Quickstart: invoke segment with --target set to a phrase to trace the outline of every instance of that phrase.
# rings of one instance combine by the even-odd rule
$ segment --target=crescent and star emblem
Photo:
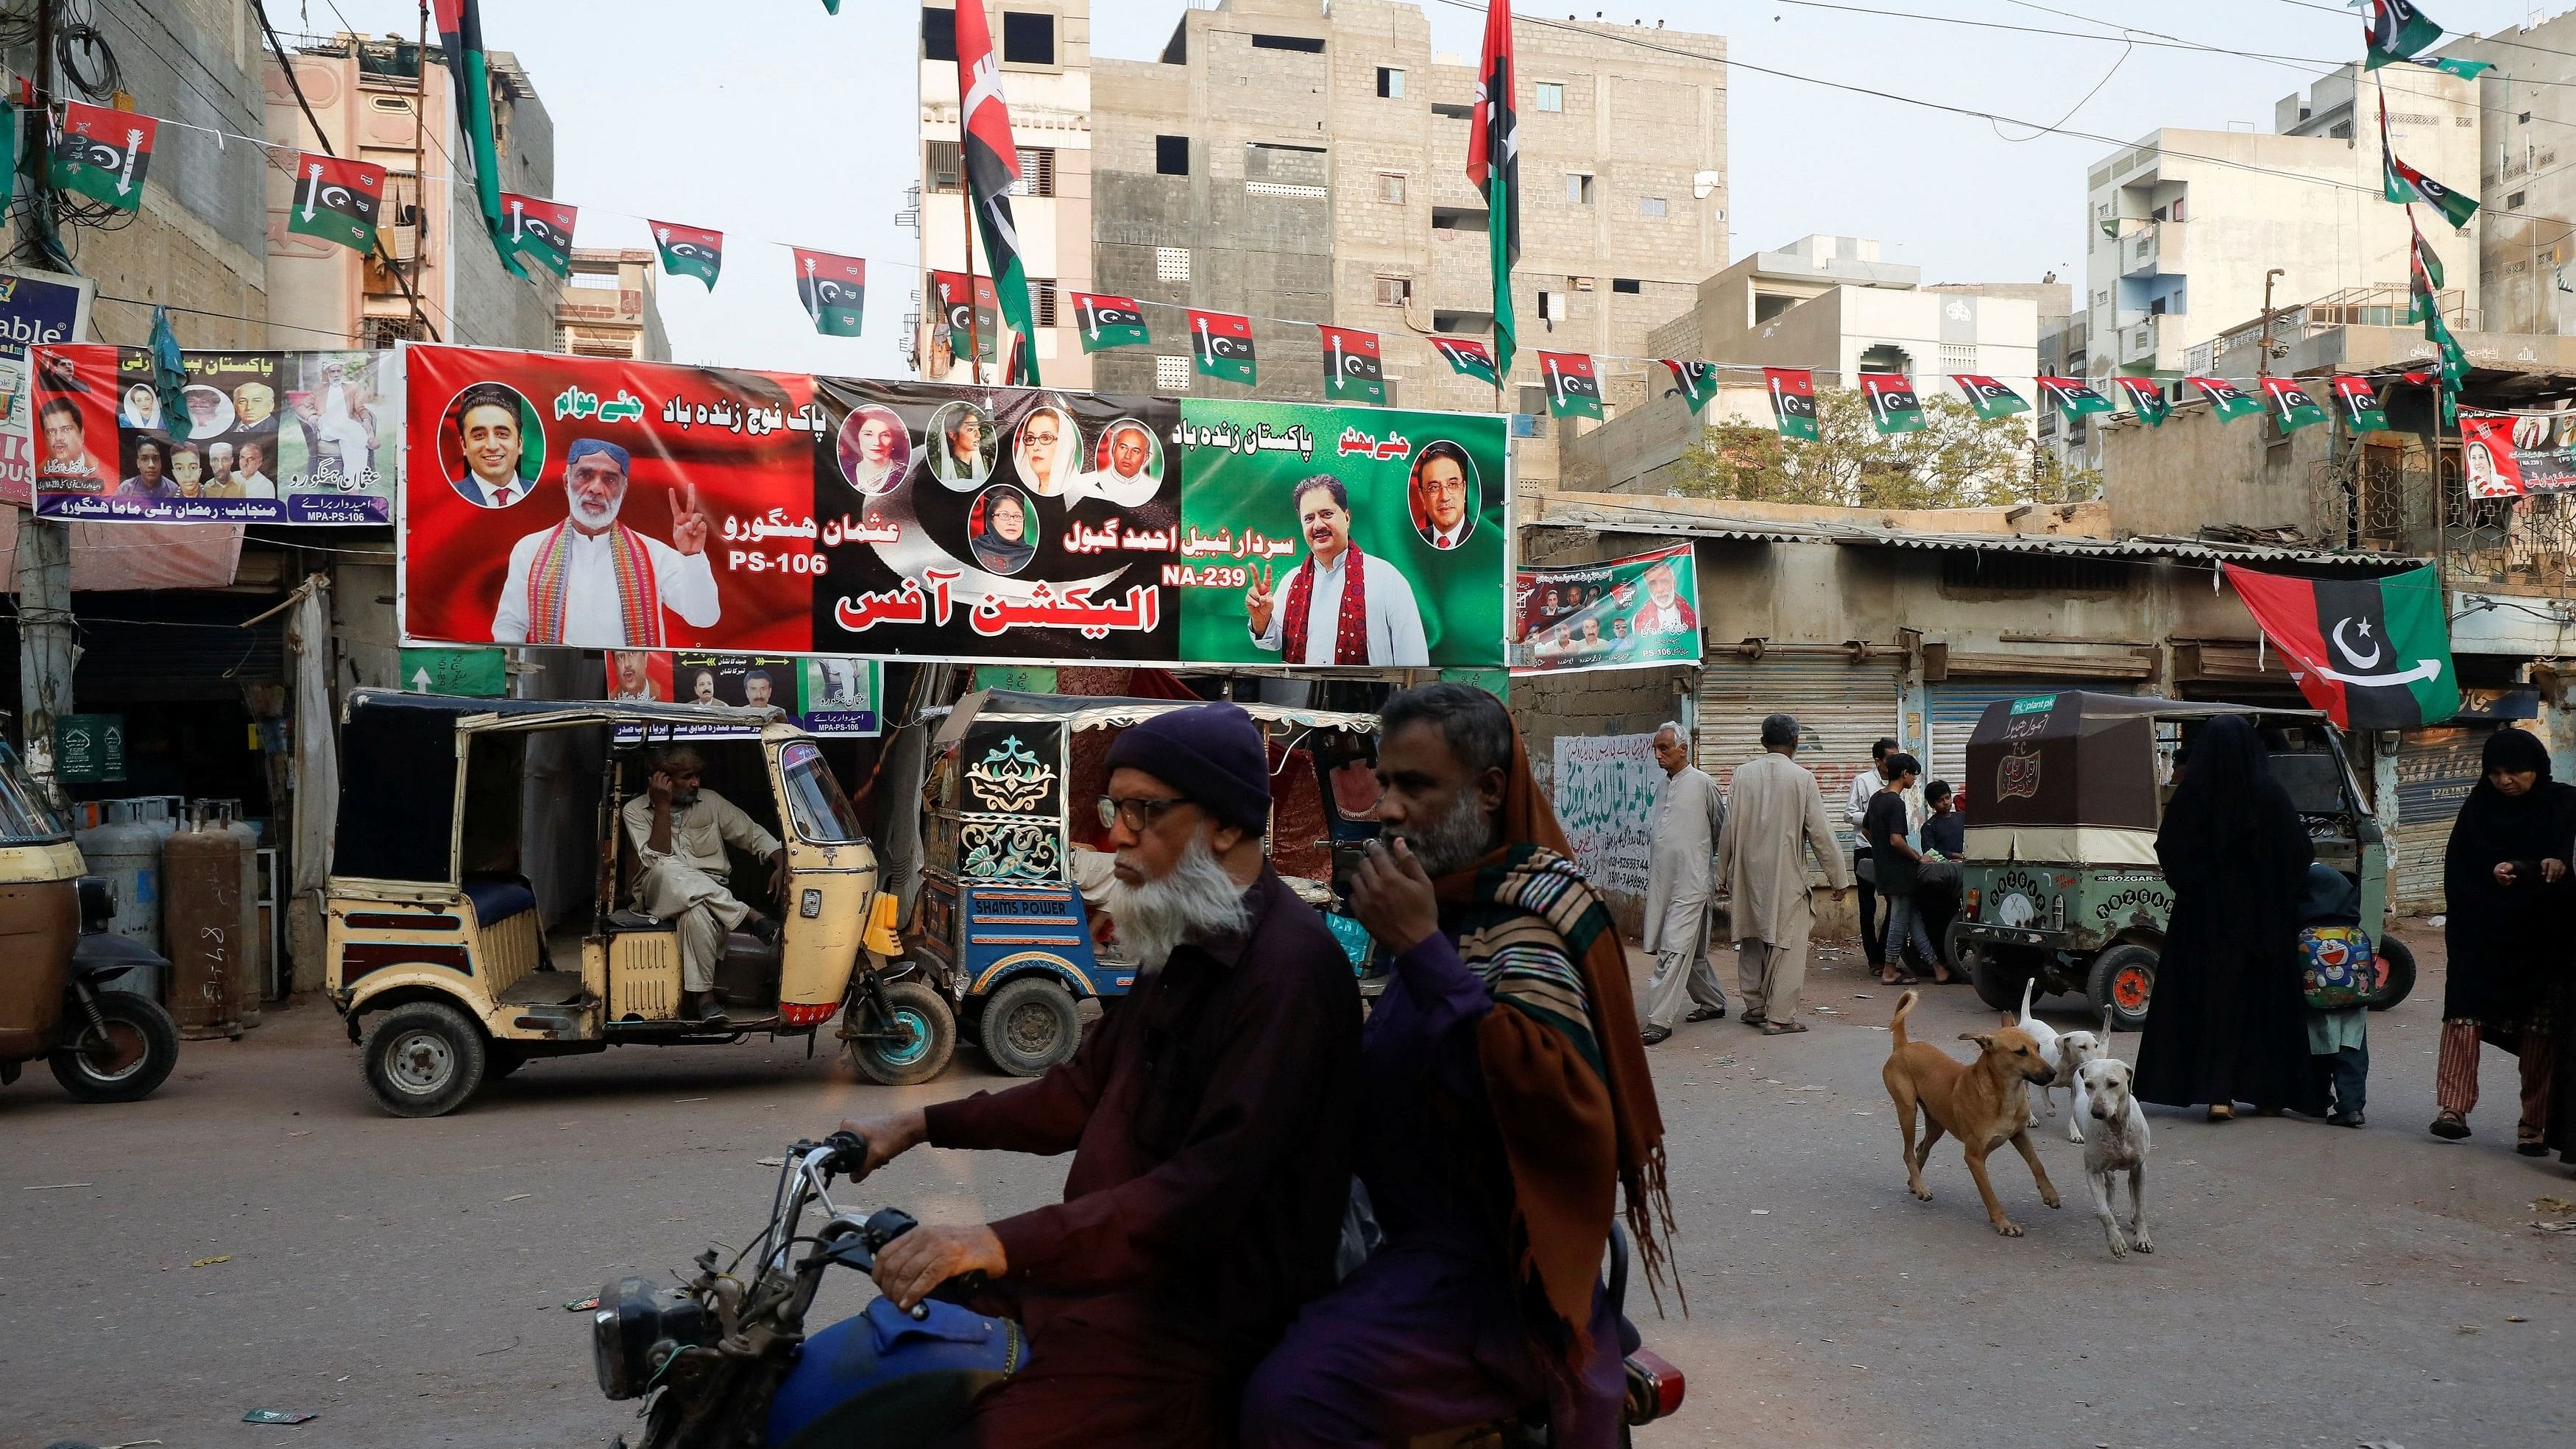
[[[2346,674],[2320,665],[2315,668],[2317,675],[2345,685],[2376,688],[2402,686],[2421,680],[2437,680],[2442,674],[2441,660],[2419,659],[2411,668],[2392,674]],[[2345,635],[2346,626],[2355,626],[2355,620],[2349,617],[2339,621],[2330,633],[2335,647],[2357,670],[2371,670],[2382,660],[2382,645],[2370,637],[2370,626],[2365,618],[2353,630],[2370,648],[2366,656],[2356,650]]]
[[[2345,638],[2343,631],[2355,621],[2348,617],[2339,621],[2333,631],[2334,642],[2346,659],[2359,669],[2367,670],[2376,666],[2381,657],[2381,649],[2377,642],[2371,640],[2369,622],[2365,619],[2360,622],[2356,631],[2360,638],[2371,646],[2366,657],[2355,649]]]

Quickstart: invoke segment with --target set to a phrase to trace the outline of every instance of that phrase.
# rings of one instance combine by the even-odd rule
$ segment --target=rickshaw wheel
[[[1980,1000],[1994,1010],[2012,1012],[2018,1009],[2024,984],[2036,973],[2009,965],[2004,954],[1991,946],[1979,944],[1964,951],[1970,981]]]
[[[179,1043],[175,1022],[158,1003],[131,992],[99,992],[96,1005],[107,1029],[104,1034],[84,1021],[74,1038],[49,1058],[48,1066],[69,1096],[86,1103],[125,1102],[142,1099],[158,1088],[174,1068]]]
[[[1043,976],[1029,976],[1010,982],[989,998],[982,1013],[980,1039],[986,1053],[995,1066],[1012,1075],[1034,1078],[1070,1057],[1080,1042],[1080,1020],[1073,996],[1061,983]]]
[[[390,1008],[369,1026],[362,1051],[366,1079],[381,1105],[392,1115],[417,1118],[440,1116],[461,1106],[481,1084],[487,1069],[488,1048],[481,1030],[459,1010],[442,1002],[417,1001]]]
[[[2411,950],[2402,940],[2390,936],[2381,938],[2377,950],[2387,973],[2387,978],[2381,990],[2367,1002],[2368,1009],[2375,1011],[2386,1010],[2407,998],[2417,981],[2417,965]]]
[[[888,1019],[861,1022],[864,1029],[897,1033],[891,1036],[854,1037],[847,1043],[853,1069],[877,1083],[893,1086],[913,1085],[930,1080],[945,1069],[954,1051],[955,1021],[947,1001],[935,990],[920,981],[902,981],[882,986]],[[852,1010],[859,1010],[864,996],[854,999]]]
[[[2109,1010],[2114,1031],[2142,1031],[2147,1016],[2159,957],[2155,949],[2132,941],[2107,947],[2095,960],[2089,974],[2087,994],[2096,1008]]]

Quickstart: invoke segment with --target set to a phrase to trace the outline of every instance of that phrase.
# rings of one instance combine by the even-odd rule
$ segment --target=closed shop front
[[[1842,807],[1852,778],[1870,764],[1870,748],[1878,738],[1898,736],[1901,705],[1901,662],[1892,656],[1855,663],[1844,650],[1781,651],[1750,661],[1734,653],[1710,655],[1703,670],[1699,697],[1697,764],[1725,786],[1736,766],[1761,753],[1760,723],[1769,713],[1795,714],[1801,725],[1800,763],[1817,776],[1846,856],[1851,842]]]
[[[2397,821],[2392,840],[2395,857],[2391,896],[2401,914],[2418,915],[2444,911],[2443,857],[2454,820],[2480,774],[2485,740],[2495,725],[2455,723],[2403,731],[2396,759]]]
[[[2136,692],[2136,681],[2124,679],[2090,680],[2024,676],[1952,678],[1929,687],[1930,758],[1925,764],[1926,780],[1945,779],[1958,791],[1962,810],[1973,814],[1975,799],[1984,792],[1965,779],[1965,751],[1970,737],[1990,703],[2069,692],[2084,692],[2128,695]]]

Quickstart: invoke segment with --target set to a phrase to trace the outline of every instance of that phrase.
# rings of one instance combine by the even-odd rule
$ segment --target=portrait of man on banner
[[[522,501],[534,490],[535,469],[542,464],[542,441],[536,460],[527,455],[529,405],[517,391],[502,383],[480,383],[461,392],[447,415],[466,468],[449,481],[459,496],[480,508],[500,509]],[[318,399],[313,408],[317,420],[322,412]]]
[[[1150,501],[1162,485],[1163,461],[1160,445],[1142,421],[1124,417],[1103,430],[1097,450],[1096,467],[1084,480],[1082,491],[1099,496],[1122,508],[1136,508]]]
[[[1351,505],[1348,487],[1330,474],[1313,474],[1293,484],[1299,530],[1311,553],[1282,579],[1265,563],[1247,587],[1245,597],[1247,620],[1255,645],[1293,665],[1420,666],[1428,663],[1428,645],[1412,585],[1394,564],[1366,555],[1351,536]]]
[[[671,542],[650,538],[619,521],[629,488],[630,455],[618,444],[586,436],[568,447],[562,481],[569,513],[564,522],[523,535],[512,548],[491,628],[492,642],[607,648],[659,648],[666,643],[665,611],[701,630],[713,626],[721,616],[721,602],[707,552],[712,522],[699,505],[694,484],[674,499]]]
[[[1423,446],[1410,469],[1411,510],[1417,531],[1431,547],[1445,552],[1459,547],[1472,532],[1482,507],[1473,467],[1464,448],[1454,442],[1438,441]]]
[[[1635,632],[1641,634],[1664,634],[1694,631],[1699,627],[1696,613],[1688,601],[1680,597],[1675,569],[1669,560],[1659,560],[1646,570],[1643,577],[1648,598],[1635,615]]]

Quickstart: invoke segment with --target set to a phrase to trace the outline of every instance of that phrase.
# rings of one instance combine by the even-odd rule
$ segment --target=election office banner
[[[2548,413],[2480,413],[2462,409],[2458,417],[2468,492],[2476,498],[2503,498],[2563,490],[2576,485],[2576,414]]]
[[[145,349],[82,344],[35,349],[37,427],[34,490],[38,516],[87,521],[149,523],[382,524],[390,522],[403,401],[396,353],[385,351],[183,351],[183,381],[175,411],[156,389],[150,355]]]
[[[1516,578],[1512,658],[1514,673],[1533,674],[1701,662],[1701,635],[1693,546],[1685,542],[1654,552],[1596,564],[1522,569]]]

